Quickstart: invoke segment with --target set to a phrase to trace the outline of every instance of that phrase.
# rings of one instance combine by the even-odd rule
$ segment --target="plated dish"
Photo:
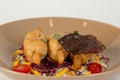
[[[109,80],[113,77],[118,73],[120,72],[120,58],[119,54],[120,50],[120,29],[116,27],[115,26],[100,22],[91,20],[76,18],[55,17],[47,17],[45,18],[38,18],[21,20],[0,25],[0,72],[15,80],[25,80],[23,79],[32,80],[41,80],[39,79],[46,80],[101,80],[101,79],[105,80]],[[42,74],[40,70],[40,76],[32,75],[35,74],[35,70],[33,68],[33,73],[31,68],[26,69],[26,71],[25,71],[27,74],[19,72],[13,71],[13,66],[15,66],[13,59],[14,55],[21,53],[23,51],[21,47],[23,43],[23,45],[28,44],[23,48],[27,48],[27,46],[29,43],[30,42],[26,43],[25,37],[27,33],[34,31],[36,28],[36,27],[40,28],[40,29],[45,36],[45,37],[46,38],[41,40],[45,43],[47,38],[47,47],[48,48],[42,47],[45,51],[45,54],[47,49],[47,54],[42,55],[44,59],[40,58],[42,59],[41,62],[37,62],[37,60],[33,61],[35,60],[27,59],[30,60],[27,64],[31,64],[30,62],[31,61],[32,61],[37,64],[41,64],[47,62],[48,62],[46,65],[42,64],[45,66],[50,63],[50,64],[54,65],[54,64],[58,63],[61,65],[57,66],[56,64],[57,68],[62,66],[64,64],[65,67],[67,65],[67,67],[61,69],[53,74],[52,73],[53,76],[45,74]],[[51,47],[50,51],[49,48],[48,43],[50,39],[51,41],[51,36],[60,36],[56,33],[60,33],[61,37],[59,40],[59,42],[61,41],[62,37],[63,37],[72,33],[75,33],[75,35],[77,30],[80,36],[90,35],[89,34],[93,36],[105,46],[105,49],[99,52],[99,54],[91,54],[89,55],[93,57],[89,60],[84,59],[80,62],[82,63],[87,61],[87,66],[83,64],[80,65],[82,66],[75,66],[74,61],[76,64],[76,61],[71,57],[69,56],[75,54],[74,51],[76,52],[76,50],[73,50],[73,53],[69,53],[72,51],[72,46],[70,49],[66,46],[63,44],[59,43],[64,46],[65,49],[62,49],[66,51],[66,52],[70,51],[66,58],[65,57],[59,58],[61,59],[57,61],[54,56],[53,59],[48,53],[54,53]],[[99,66],[99,69],[100,73],[89,72],[91,71],[90,68],[91,65],[95,65]],[[102,64],[101,61],[102,58],[106,58],[106,57],[110,59],[110,60],[107,64],[108,66]],[[76,73],[74,74],[69,73],[69,69],[73,69],[73,72],[71,73],[74,73],[74,70],[79,70],[77,73],[81,73],[77,76],[75,75]],[[54,72],[54,70],[50,70],[50,69],[47,71],[46,69],[45,71],[49,72],[49,71]],[[101,64],[102,68],[103,72],[101,72],[101,68],[100,66]],[[46,66],[48,67],[46,68],[51,68],[51,66]],[[67,60],[68,61],[70,61],[70,64],[68,64]],[[85,74],[82,70],[81,69],[85,70]],[[37,66],[34,64],[31,65],[33,66]],[[31,74],[28,73],[29,71],[30,69],[30,72]],[[25,56],[29,54],[26,53]],[[24,56],[23,54],[19,54],[22,56],[23,55]],[[60,77],[56,77],[56,75],[58,76]],[[77,36],[74,37],[77,38]],[[66,41],[66,40],[67,39],[63,40]],[[41,44],[41,42],[38,43]],[[15,53],[15,54],[12,53],[16,52]],[[40,61],[39,58],[38,61]],[[70,65],[69,68],[68,65],[69,65]],[[27,49],[25,49],[26,50],[27,52]],[[102,67],[107,67],[105,68]],[[59,74],[60,71],[60,76]]]
[[[78,76],[85,75],[90,76],[91,74],[100,73],[106,70],[108,66],[107,63],[109,62],[109,58],[103,56],[98,54],[104,51],[105,47],[103,43],[101,42],[94,36],[90,34],[88,35],[79,35],[81,34],[77,31],[75,31],[71,33],[69,33],[63,36],[59,33],[55,33],[51,35],[50,35],[48,39],[46,37],[40,29],[41,28],[37,28],[32,31],[27,33],[24,39],[22,47],[16,51],[13,55],[13,70],[17,72],[25,73],[29,73],[34,74],[40,76]]]

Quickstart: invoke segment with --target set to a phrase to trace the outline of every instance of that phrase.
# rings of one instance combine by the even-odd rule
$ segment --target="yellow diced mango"
[[[66,70],[66,74],[70,76],[75,76],[74,72],[68,70],[67,72]]]
[[[13,66],[17,66],[19,64],[19,60],[17,60],[13,62]]]
[[[86,76],[90,76],[91,75],[91,71],[87,71],[85,74]]]
[[[22,50],[16,50],[14,54],[14,55],[22,53]]]
[[[30,65],[32,63],[28,62],[25,62],[21,64],[25,64]]]
[[[88,60],[92,58],[93,54],[89,53],[90,54],[86,54],[86,56]]]
[[[99,63],[100,60],[98,56],[96,56],[94,61]]]
[[[35,70],[34,71],[31,67],[31,73],[32,73],[38,76],[41,76],[41,73]]]
[[[81,69],[84,69],[86,67],[82,66],[81,65]]]
[[[58,77],[64,75],[65,72],[69,70],[68,68],[64,68],[64,69],[54,75]]]

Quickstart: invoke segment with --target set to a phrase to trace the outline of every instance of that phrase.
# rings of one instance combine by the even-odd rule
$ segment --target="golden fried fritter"
[[[24,40],[23,44],[24,48],[24,53],[28,61],[32,62],[33,63],[40,64],[41,60],[44,59],[47,54],[47,49],[48,51],[47,44],[47,40],[45,36],[41,31],[39,28],[37,28],[31,32],[28,32],[25,37]]]
[[[68,55],[68,53],[66,52],[58,41],[58,39],[62,36],[60,34],[56,33],[57,34],[52,34],[49,38],[48,46],[49,48],[49,54],[48,52],[49,56],[49,57],[52,61],[57,62],[60,64],[62,64],[67,57]]]
[[[73,55],[75,54],[70,54],[70,57],[73,62],[73,66],[72,64],[73,69],[80,69],[82,64],[86,64],[88,61],[89,60],[92,58],[92,54],[77,54]]]

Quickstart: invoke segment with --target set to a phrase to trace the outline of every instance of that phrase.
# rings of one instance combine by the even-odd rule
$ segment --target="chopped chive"
[[[55,39],[59,39],[61,37],[60,34],[55,34],[54,37]]]
[[[47,40],[45,39],[40,39],[45,43],[47,43]]]
[[[74,35],[74,39],[76,39],[80,37],[78,35]]]
[[[78,35],[78,31],[74,31],[74,33],[73,31],[74,35]]]
[[[73,32],[74,36],[73,35],[74,39],[75,39],[79,38],[78,33],[78,31],[75,31]]]

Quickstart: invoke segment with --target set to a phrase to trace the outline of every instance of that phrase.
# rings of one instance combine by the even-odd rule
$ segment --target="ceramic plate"
[[[91,20],[75,18],[56,17],[48,17],[44,18],[38,18],[28,19],[11,22],[6,24],[0,25],[0,72],[1,72],[7,76],[15,80],[25,80],[23,79],[30,80],[69,80],[109,80],[119,72],[120,72],[120,29],[116,27],[115,26],[100,22]],[[37,76],[29,74],[26,74],[15,72],[12,70],[12,58],[14,51],[20,47],[23,41],[23,39],[26,33],[33,30],[33,29],[37,27],[40,27],[43,33],[45,33],[47,36],[53,33],[57,33],[56,32],[64,34],[72,32],[75,30],[79,31],[81,35],[82,34],[91,34],[96,36],[100,41],[104,43],[107,48],[102,54],[110,58],[109,67],[106,71],[98,74],[93,74],[90,76],[84,76],[66,77],[47,77],[49,76],[43,77]]]

